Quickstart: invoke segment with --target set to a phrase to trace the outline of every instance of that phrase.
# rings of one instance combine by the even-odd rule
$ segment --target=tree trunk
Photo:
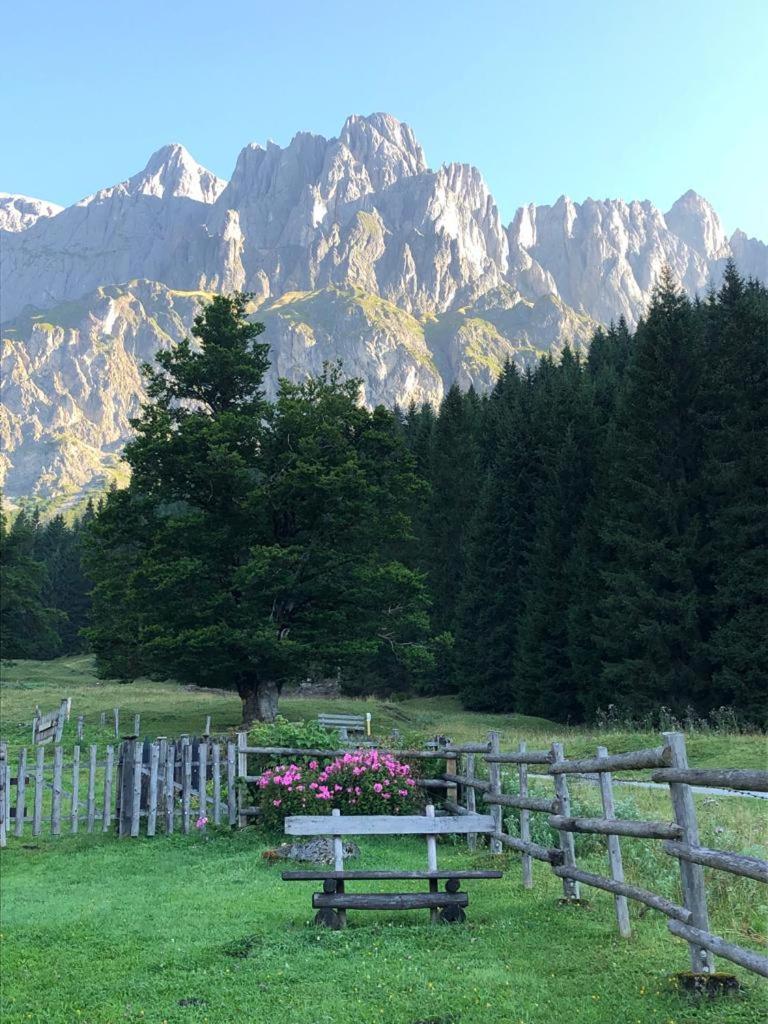
[[[274,722],[278,708],[279,688],[275,681],[254,681],[249,685],[243,685],[240,689],[240,695],[242,703],[242,726],[248,726],[255,721]]]

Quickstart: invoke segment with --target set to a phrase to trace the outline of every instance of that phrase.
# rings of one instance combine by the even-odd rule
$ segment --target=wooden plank
[[[503,816],[500,804],[491,807],[491,815],[493,823],[492,832],[489,843],[490,854],[499,855],[502,851],[502,845],[496,836],[503,831]],[[495,795],[501,795],[501,775],[500,762],[492,760],[489,764],[489,772],[490,792]],[[488,735],[491,756],[498,756],[500,751],[500,742],[498,732],[492,730]]]
[[[54,764],[51,821],[51,831],[53,836],[61,836],[61,808],[62,786],[63,750],[60,745],[56,745],[54,749]]]
[[[768,978],[768,958],[757,953],[726,941],[720,937],[713,935],[707,931],[683,924],[674,920],[669,920],[667,924],[670,931],[674,935],[687,941],[692,946],[705,949],[712,954],[716,954],[744,968],[762,976]]]
[[[82,741],[84,732],[84,715],[79,715],[77,719],[76,728],[76,737],[78,741]]]
[[[607,771],[628,770],[637,770],[651,768],[658,768],[670,764],[671,753],[667,747],[658,747],[609,756],[572,760],[565,760],[553,763],[550,770],[552,774],[575,774],[598,773]]]
[[[211,716],[207,715],[205,720],[204,735],[205,738],[209,738],[211,734]]]
[[[442,800],[442,808],[451,814],[464,816],[475,812],[470,812],[466,807],[453,801],[447,800]],[[469,833],[468,838],[472,836],[477,834]]]
[[[483,802],[492,805],[508,806],[514,808],[551,814],[559,807],[557,801],[520,796],[512,794],[499,794],[483,793],[482,798]]]
[[[150,750],[150,769],[148,791],[147,826],[147,836],[150,837],[154,836],[156,832],[157,810],[158,804],[158,786],[160,755],[160,744],[155,740],[151,745]]]
[[[0,848],[4,848],[7,844],[8,824],[10,817],[10,789],[8,782],[7,762],[8,756],[7,743],[3,741],[0,745]]]
[[[213,794],[213,820],[215,825],[219,825],[221,821],[221,748],[219,743],[212,743],[212,772]]]
[[[133,782],[131,792],[130,835],[134,838],[140,835],[141,800],[143,759],[143,744],[138,738],[129,741],[133,749]]]
[[[504,754],[494,752],[487,755],[482,759],[488,763],[506,764],[551,765],[551,751],[527,751],[523,753],[519,752],[504,753]]]
[[[107,745],[106,751],[103,802],[102,825],[102,831],[106,833],[110,828],[111,823],[112,803],[113,768],[114,758],[114,747],[111,745]]]
[[[313,893],[312,906],[316,909],[324,908],[366,910],[393,910],[436,909],[451,905],[461,907],[468,906],[468,893],[430,892],[428,893],[389,893],[373,894],[351,893]]]
[[[237,737],[237,774],[238,778],[245,778],[248,773],[247,733],[243,732],[238,732]],[[241,828],[247,825],[247,816],[241,813],[238,816],[238,823]]]
[[[692,912],[691,925],[703,933],[709,933],[709,922],[703,866],[680,859],[679,863],[684,906]],[[681,835],[664,837],[670,839],[682,839],[686,846],[696,847],[700,845],[695,805],[691,788],[686,783],[669,782],[670,793],[676,821],[681,830]],[[689,942],[689,952],[692,972],[696,973],[713,971],[715,967],[711,949],[702,943]],[[671,752],[671,767],[678,769],[688,769],[684,735],[680,733],[670,732],[662,734]]]
[[[342,838],[339,834],[334,834],[333,839],[334,861],[334,871],[344,874],[344,846]],[[338,908],[337,915],[340,928],[345,928],[347,923],[346,909],[343,907]],[[345,887],[343,880],[339,880],[335,887],[335,892],[339,895],[343,895]],[[340,818],[340,810],[335,808],[331,812],[334,819]]]
[[[577,869],[563,866],[554,866],[553,871],[558,877],[574,879],[591,887],[598,888],[625,899],[630,898],[683,922],[690,920],[690,911],[672,902],[649,891],[636,886]]]
[[[25,820],[26,807],[27,753],[26,748],[21,748],[19,755],[19,759],[17,779],[17,790],[16,805],[15,826],[14,833],[16,837],[22,837]],[[6,807],[9,808],[10,789],[8,787],[6,801]]]
[[[113,710],[114,732],[115,738],[119,740],[119,708],[115,707]]]
[[[97,764],[97,745],[90,745],[89,752],[89,769],[87,799],[87,829],[88,833],[92,833],[94,829],[95,818],[96,814],[95,791]]]
[[[523,843],[530,843],[530,808],[521,807],[519,817],[520,837]],[[521,800],[527,800],[529,795],[528,788],[528,764],[522,761],[518,765],[519,796]],[[522,878],[524,888],[529,889],[533,888],[532,863],[532,857],[523,851],[522,856]],[[528,751],[526,741],[520,741],[517,753],[522,756]]]
[[[623,863],[619,838],[613,834],[609,834],[607,839],[609,862],[612,880],[618,885],[623,885],[625,880],[624,876]],[[615,820],[615,805],[613,795],[612,776],[611,772],[600,772],[599,781],[604,818],[608,820]],[[626,895],[617,890],[615,894],[615,909],[619,933],[624,938],[629,938],[631,934],[631,929]],[[598,746],[597,755],[599,759],[608,759],[608,749],[604,746]]]
[[[446,798],[453,802],[458,802],[458,790],[456,782],[460,779],[465,781],[466,777],[457,775],[457,763],[456,756],[448,756],[446,759],[446,770],[443,777],[449,784],[446,790]]]
[[[45,757],[45,749],[39,746],[36,750],[35,777],[33,819],[33,836],[39,836],[42,830],[43,793],[44,789]]]
[[[466,805],[465,810],[467,814],[475,814],[477,809],[476,806],[476,792],[474,786],[475,780],[475,752],[469,752],[466,756],[466,774],[468,782],[465,792],[465,797]],[[468,848],[472,853],[477,849],[477,833],[468,833],[467,838]]]
[[[192,749],[188,737],[183,737],[181,752],[182,754],[182,829],[185,834],[188,834],[190,830],[190,817],[192,782]]]
[[[724,788],[742,791],[768,792],[768,771],[732,769],[703,769],[672,767],[653,772],[651,777],[654,782],[663,783],[682,783],[704,787]]]
[[[492,832],[495,820],[489,815],[477,815],[438,817],[433,821],[424,816],[392,815],[359,815],[339,816],[336,821],[328,815],[306,816],[290,816],[285,819],[285,834],[290,835],[337,835],[464,834],[472,831],[486,833]]]
[[[72,789],[70,815],[70,830],[72,834],[77,834],[79,826],[79,789],[80,767],[80,746],[76,744],[73,748],[72,761]]]
[[[353,726],[357,725],[364,729],[365,723],[365,716],[337,714],[320,714],[317,721],[321,724],[325,723],[344,724]]]
[[[140,713],[134,713],[133,730],[133,734],[138,737],[140,735],[141,727],[141,717]]]
[[[680,842],[666,841],[663,847],[665,852],[686,861],[706,866],[763,882],[768,884],[768,862],[759,858],[700,847],[694,847]]]
[[[230,826],[234,826],[238,820],[237,807],[236,770],[236,749],[234,743],[228,741],[227,746],[227,762],[226,766],[227,776],[227,801],[228,821]]]
[[[566,776],[562,774],[555,774],[554,779],[555,794],[562,816],[570,817],[570,799]],[[564,866],[576,869],[575,844],[573,836],[569,830],[561,829],[558,833],[560,847],[563,852]],[[564,899],[578,899],[580,895],[579,884],[575,879],[563,878],[563,885]],[[564,752],[562,743],[554,742],[551,748],[552,767],[564,761]]]
[[[504,833],[499,833],[496,837],[502,845],[535,859],[555,865],[563,863],[564,855],[562,849],[544,847],[535,843],[510,836]]]
[[[65,699],[61,701],[61,702],[58,714],[55,720],[55,737],[54,742],[57,744],[61,743],[65,721],[68,720],[67,707],[68,707],[67,700]]]
[[[200,742],[198,746],[198,789],[199,817],[203,818],[207,818],[207,773],[208,767],[207,746],[205,742]]]
[[[281,878],[286,881],[319,881],[329,879],[343,879],[351,881],[374,880],[403,880],[496,879],[503,878],[503,872],[498,870],[471,870],[399,871],[353,870],[339,871],[331,870],[329,871],[286,871],[281,874]]]
[[[168,742],[166,750],[164,785],[165,811],[165,828],[166,834],[172,834],[174,830],[175,790],[175,770],[176,748],[174,743]]]
[[[584,818],[565,815],[551,815],[548,820],[551,826],[561,832],[626,836],[635,838],[654,839],[678,839],[684,830],[677,824],[658,821],[641,821],[618,819],[607,821],[602,818]]]
[[[120,837],[129,836],[131,825],[131,809],[133,774],[134,746],[130,740],[125,740],[120,743],[119,752],[118,775],[118,833]]]

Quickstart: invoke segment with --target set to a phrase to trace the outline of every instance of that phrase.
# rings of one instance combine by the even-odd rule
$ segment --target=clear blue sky
[[[408,0],[283,0],[206,0],[11,2],[3,20],[1,189],[68,204],[141,168],[152,151],[170,140],[183,143],[200,162],[228,178],[239,150],[249,141],[287,143],[298,129],[335,136],[347,114],[385,110],[412,125],[432,167],[452,160],[474,163],[484,174],[507,222],[522,202],[552,203],[559,195],[650,199],[664,209],[689,187],[711,200],[729,232],[737,226],[768,241],[768,0]]]

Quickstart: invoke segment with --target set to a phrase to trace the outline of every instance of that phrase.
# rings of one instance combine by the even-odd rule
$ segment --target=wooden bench
[[[330,816],[294,816],[285,818],[285,834],[295,836],[315,836],[332,834],[334,845],[334,871],[287,871],[282,873],[283,881],[323,881],[323,890],[312,895],[312,907],[317,910],[315,923],[336,929],[345,928],[347,910],[396,910],[429,909],[431,923],[461,922],[465,920],[464,908],[468,905],[468,893],[458,891],[463,879],[497,879],[502,877],[502,871],[486,870],[438,870],[436,837],[440,834],[471,833],[491,833],[495,831],[494,819],[490,815],[470,814],[435,818],[434,806],[429,805],[424,815],[342,815],[335,809]],[[426,836],[427,854],[427,871],[368,870],[345,871],[342,835],[415,835]],[[344,889],[347,881],[422,880],[428,882],[428,892],[407,892],[349,893]],[[438,891],[440,880],[445,880],[445,892]]]
[[[366,716],[362,715],[342,714],[322,714],[318,714],[318,724],[325,729],[338,732],[341,741],[348,741],[350,733],[367,735],[367,727]]]

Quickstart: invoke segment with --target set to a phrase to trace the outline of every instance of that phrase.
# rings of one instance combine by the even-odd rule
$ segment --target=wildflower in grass
[[[199,816],[196,822],[196,828],[201,830],[205,828],[208,823],[208,818],[204,816]]]

